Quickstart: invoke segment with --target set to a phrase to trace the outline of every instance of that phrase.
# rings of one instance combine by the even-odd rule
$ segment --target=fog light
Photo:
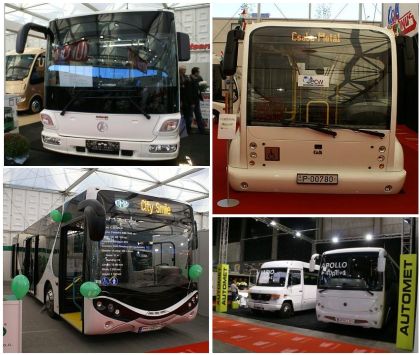
[[[378,158],[379,163],[380,162],[383,162],[385,159],[386,158],[382,155],[381,154]]]
[[[379,167],[381,169],[385,168],[384,167],[384,164],[380,164]]]
[[[249,163],[250,166],[254,166],[255,164],[255,162],[251,160]]]
[[[255,142],[251,142],[249,146],[250,146],[251,149],[255,150],[257,148],[257,144]]]
[[[384,190],[386,191],[384,192],[390,192],[392,189],[392,185],[387,185]]]
[[[176,152],[177,148],[177,146],[176,144],[172,144],[168,145],[169,144],[164,144],[162,145],[150,145],[149,148],[149,152],[152,153],[171,153]]]
[[[381,146],[380,145],[379,150],[380,153],[384,153],[386,151],[386,147],[385,146]]]
[[[107,321],[104,325],[105,328],[107,329],[111,327],[113,323],[112,321]]]
[[[61,145],[61,139],[59,138],[51,137],[42,135],[42,137],[43,143],[48,144],[57,145]]]
[[[256,158],[257,157],[257,153],[255,152],[251,152],[250,155],[251,158]]]
[[[246,182],[242,182],[240,185],[242,189],[247,189],[248,188],[248,184]]]

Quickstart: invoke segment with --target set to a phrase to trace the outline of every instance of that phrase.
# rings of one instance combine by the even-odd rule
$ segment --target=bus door
[[[297,311],[301,309],[302,307],[303,295],[302,270],[296,270],[290,269],[289,271],[287,288],[288,290],[288,294],[293,303],[294,310]]]
[[[38,250],[39,236],[33,236],[25,240],[25,246],[24,269],[24,275],[28,278],[30,286],[28,291],[34,295],[36,292],[36,285],[38,281],[37,278],[38,273],[37,270]]]
[[[61,233],[60,260],[60,279],[59,283],[60,291],[60,316],[81,332],[83,331],[83,297],[80,293],[80,287],[84,280],[84,247],[85,243],[84,224],[84,220],[80,220],[62,227]]]

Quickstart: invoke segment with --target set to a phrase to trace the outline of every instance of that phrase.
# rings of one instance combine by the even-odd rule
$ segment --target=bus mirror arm
[[[100,202],[92,199],[88,199],[83,201],[78,204],[78,210],[84,212],[85,221],[85,225],[89,235],[90,239],[94,241],[101,241],[105,235],[106,213],[104,206]]]
[[[309,265],[309,270],[310,272],[314,272],[315,270],[316,263],[316,259],[320,258],[319,257],[319,254],[313,254],[311,257]]]
[[[20,54],[24,52],[26,44],[29,31],[31,30],[45,34],[45,38],[49,37],[52,41],[54,40],[54,36],[51,30],[47,27],[43,26],[33,23],[28,23],[24,25],[23,25],[18,32],[16,40],[16,52]]]

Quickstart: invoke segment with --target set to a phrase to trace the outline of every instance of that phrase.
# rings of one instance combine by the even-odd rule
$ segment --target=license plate
[[[96,152],[113,153],[118,153],[120,149],[120,142],[105,141],[87,140],[86,143],[86,148],[90,151]]]
[[[337,185],[338,183],[338,174],[299,174],[298,172],[297,177],[297,184],[318,184]]]
[[[164,325],[150,325],[152,326],[147,326],[141,327],[139,328],[138,333],[141,333],[151,331],[158,330],[164,327],[162,326]]]
[[[337,318],[337,322],[343,324],[354,324],[354,320],[351,319]]]
[[[258,304],[254,304],[254,308],[257,309],[263,310],[265,308],[263,306]]]

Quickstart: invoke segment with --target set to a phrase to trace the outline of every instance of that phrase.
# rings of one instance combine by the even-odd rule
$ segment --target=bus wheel
[[[293,308],[292,304],[288,302],[284,302],[280,310],[280,316],[283,318],[288,318],[292,316],[293,314]]]
[[[54,293],[50,284],[46,288],[44,299],[45,308],[48,314],[51,318],[55,318],[56,316],[55,312],[54,311]]]
[[[30,111],[34,114],[39,113],[42,109],[42,101],[40,97],[36,97],[34,98],[33,98],[30,104]]]

